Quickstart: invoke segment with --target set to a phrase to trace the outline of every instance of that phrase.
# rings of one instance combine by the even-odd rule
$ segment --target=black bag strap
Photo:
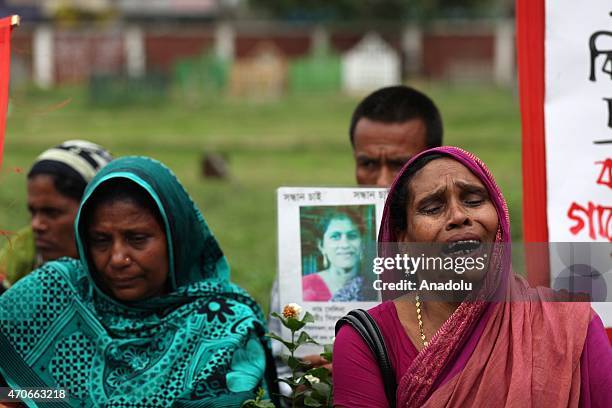
[[[394,370],[388,355],[387,349],[383,338],[378,326],[369,313],[362,309],[355,309],[350,311],[347,315],[338,320],[335,326],[335,330],[336,336],[343,324],[350,324],[361,336],[369,347],[375,358],[381,371],[386,396],[390,407],[395,407],[396,403],[396,393],[397,385]]]

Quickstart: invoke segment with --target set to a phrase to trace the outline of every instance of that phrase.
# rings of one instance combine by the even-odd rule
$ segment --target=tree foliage
[[[386,20],[425,19],[436,17],[464,17],[490,15],[500,11],[509,2],[505,0],[332,0],[249,0],[250,7],[257,12],[263,12],[278,18],[305,20]]]

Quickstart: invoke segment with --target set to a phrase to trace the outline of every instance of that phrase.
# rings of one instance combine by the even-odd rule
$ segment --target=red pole
[[[0,171],[2,167],[4,142],[5,137],[6,117],[8,106],[8,92],[10,68],[10,36],[13,26],[19,24],[19,18],[15,16],[0,19]]]
[[[548,244],[547,211],[546,178],[546,163],[544,113],[545,79],[544,69],[545,5],[543,0],[516,0],[516,25],[520,103],[522,122],[522,165],[523,187],[523,225],[528,282],[534,286],[549,286],[550,282]]]

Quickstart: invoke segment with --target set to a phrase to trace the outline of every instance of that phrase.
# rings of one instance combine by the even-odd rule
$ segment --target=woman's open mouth
[[[442,252],[444,255],[453,257],[464,256],[471,254],[479,250],[482,246],[481,241],[473,239],[467,239],[465,240],[459,240],[448,243],[442,247]]]

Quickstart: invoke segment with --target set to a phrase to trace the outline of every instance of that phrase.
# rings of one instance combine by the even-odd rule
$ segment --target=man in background
[[[411,157],[427,149],[442,146],[443,126],[441,116],[437,107],[429,97],[414,88],[399,85],[382,88],[370,94],[358,104],[352,115],[349,132],[355,163],[355,175],[358,186],[372,186],[389,188],[398,172]],[[282,351],[280,343],[274,342],[273,351],[276,357],[279,378],[290,375],[290,370],[279,358]],[[270,308],[272,312],[282,313],[278,291],[278,283],[276,279],[272,289]],[[331,364],[319,355],[310,355],[303,358],[315,367],[323,366],[331,370]],[[279,320],[273,319],[269,323],[270,332],[280,333],[281,327]]]
[[[442,145],[443,129],[442,121],[439,111],[431,99],[424,94],[412,88],[404,86],[392,86],[380,89],[367,96],[356,108],[352,116],[349,132],[355,163],[355,174],[357,183],[361,186],[389,187],[400,169],[411,157],[427,149]]]

